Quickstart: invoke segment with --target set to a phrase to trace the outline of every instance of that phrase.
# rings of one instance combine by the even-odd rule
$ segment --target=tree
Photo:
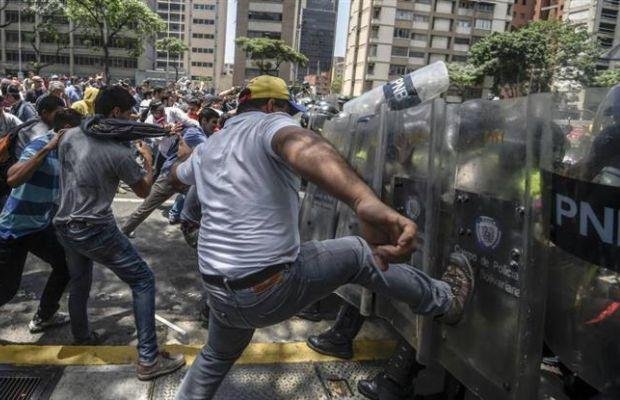
[[[141,0],[66,0],[66,12],[69,19],[82,26],[82,32],[93,39],[93,44],[103,51],[104,74],[107,82],[111,82],[110,69],[110,46],[121,39],[124,43],[124,49],[131,55],[137,57],[144,51],[143,43],[147,43],[160,31],[165,30],[167,24]],[[130,35],[132,38],[120,37]]]
[[[458,62],[454,62],[447,65],[451,87],[462,97],[466,90],[480,83],[484,76],[484,75],[480,69],[471,64]]]
[[[340,94],[342,89],[343,83],[343,78],[340,76],[336,76],[338,77],[335,77],[331,84],[331,93],[334,94]]]
[[[598,75],[594,78],[594,82],[593,82],[595,86],[605,87],[609,87],[614,86],[620,83],[620,68],[611,69],[600,71]]]
[[[594,76],[596,63],[601,53],[600,48],[595,38],[582,27],[558,21],[535,21],[516,31],[490,34],[472,46],[469,56],[470,63],[484,74],[493,77],[495,91],[507,85],[514,93],[522,93],[546,91],[571,83],[578,84],[589,84]]]
[[[289,62],[303,67],[307,64],[308,60],[306,56],[291,47],[281,40],[266,38],[256,38],[238,37],[235,42],[239,46],[249,55],[249,57],[260,71],[261,74],[267,74],[277,76],[282,63]]]
[[[163,51],[168,53],[169,58],[177,59],[185,53],[189,48],[184,42],[177,38],[173,37],[168,37],[157,40],[156,45],[156,49],[159,51]],[[178,81],[178,66],[176,62],[172,64],[175,70],[175,82]]]
[[[23,0],[25,6],[21,13],[25,18],[29,18],[34,21],[32,24],[32,30],[23,33],[25,41],[29,44],[33,51],[35,56],[35,60],[29,62],[31,68],[37,76],[42,69],[50,65],[54,64],[56,58],[65,50],[69,48],[70,44],[69,36],[71,32],[75,31],[78,26],[74,24],[70,31],[62,32],[58,28],[66,18],[63,1],[59,0]],[[41,46],[49,47],[45,50],[45,55],[50,55],[53,57],[44,58],[44,53]]]

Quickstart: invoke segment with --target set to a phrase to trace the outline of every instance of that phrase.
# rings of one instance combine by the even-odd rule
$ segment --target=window
[[[212,48],[197,48],[193,47],[192,50],[192,52],[197,53],[201,53],[212,54],[214,53],[214,49]]]
[[[373,10],[373,18],[375,19],[379,19],[381,15],[381,7],[374,7]]]
[[[412,20],[413,18],[413,12],[406,10],[398,10],[397,8],[395,18],[398,20]]]
[[[392,54],[393,56],[406,57],[408,56],[408,48],[406,47],[401,47],[393,46],[392,49]]]
[[[431,4],[431,0],[416,0],[415,3],[420,4]]]
[[[407,72],[407,67],[403,65],[397,65],[391,64],[389,70],[389,75],[405,75]]]
[[[411,37],[414,41],[426,42],[428,38],[428,36],[423,34],[414,33]]]
[[[251,20],[277,21],[282,21],[282,13],[270,12],[253,11],[249,11],[248,15],[248,19]]]
[[[455,37],[454,39],[454,43],[457,44],[464,44],[468,45],[470,44],[470,40],[469,38]]]
[[[368,75],[374,75],[375,71],[375,63],[371,62],[372,63],[368,63],[367,72]]]
[[[194,4],[194,10],[215,10],[215,5],[199,4]]]
[[[485,30],[491,30],[492,22],[491,20],[485,19],[476,19],[475,22],[475,27],[476,29]]]
[[[468,20],[457,20],[457,27],[468,28],[472,27],[471,26],[471,22]]]
[[[372,26],[371,29],[371,38],[376,39],[378,38],[379,34],[379,27],[377,26]]]
[[[214,39],[214,35],[213,34],[199,33],[192,33],[192,37],[196,39]]]
[[[377,50],[378,46],[375,44],[373,44],[369,46],[369,56],[374,57],[378,56],[377,55]]]
[[[210,19],[198,19],[194,18],[193,21],[194,24],[209,25],[214,25],[214,20]]]
[[[281,37],[281,33],[279,32],[264,31],[260,31],[248,30],[247,33],[247,37],[254,38],[261,37],[275,39],[280,39]]]
[[[395,28],[394,31],[394,37],[401,38],[407,38],[407,39],[411,37],[411,32],[409,29],[403,28]]]
[[[191,64],[192,66],[197,67],[211,68],[213,67],[213,63],[209,62],[198,62],[192,61]]]
[[[412,58],[423,58],[425,57],[425,53],[424,52],[414,51],[410,51],[409,53],[409,57]]]
[[[476,8],[475,8],[477,11],[486,12],[492,13],[494,10],[494,4],[488,3],[484,3],[480,2],[482,3],[476,3]]]
[[[418,14],[414,14],[413,17],[413,21],[418,22],[428,22],[429,20],[429,16],[425,15]]]

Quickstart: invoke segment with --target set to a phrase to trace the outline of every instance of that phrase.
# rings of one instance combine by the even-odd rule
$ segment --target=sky
[[[345,51],[348,15],[350,4],[350,0],[340,0],[339,3],[338,17],[336,30],[335,47],[334,56],[344,57]],[[236,18],[237,0],[230,0],[228,3],[228,19],[226,35],[227,41],[226,40],[225,59],[225,63],[233,63],[234,55],[234,45],[236,22]]]

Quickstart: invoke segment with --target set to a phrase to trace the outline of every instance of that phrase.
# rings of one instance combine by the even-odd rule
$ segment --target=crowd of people
[[[148,81],[134,88],[125,82],[107,85],[98,77],[83,80],[52,75],[49,80],[32,75],[22,81],[7,78],[0,83],[3,105],[0,144],[4,189],[0,217],[0,306],[12,300],[18,289],[28,253],[33,253],[51,266],[52,271],[40,297],[39,306],[29,325],[31,333],[70,323],[75,344],[99,345],[106,337],[89,327],[88,306],[94,262],[108,268],[131,288],[138,343],[137,378],[146,381],[174,371],[184,365],[184,356],[159,350],[155,327],[155,275],[130,241],[137,227],[163,202],[177,195],[169,217],[171,223],[179,222],[188,244],[196,248],[200,275],[206,291],[205,310],[210,309],[208,340],[181,384],[177,399],[211,399],[228,371],[248,344],[255,330],[286,320],[346,283],[356,283],[409,304],[414,311],[449,324],[458,323],[473,289],[474,274],[466,257],[455,253],[442,280],[433,279],[417,269],[399,263],[415,250],[416,224],[381,202],[331,145],[320,136],[304,128],[292,116],[305,110],[293,100],[284,81],[271,76],[254,77],[246,87],[214,95],[187,86],[153,87]],[[300,176],[307,179],[352,208],[360,220],[363,236],[300,244],[298,223]],[[122,182],[144,201],[118,228],[111,206]],[[59,311],[61,298],[68,289],[68,315]]]

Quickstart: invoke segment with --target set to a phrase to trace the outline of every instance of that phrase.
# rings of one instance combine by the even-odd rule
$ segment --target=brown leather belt
[[[253,288],[259,293],[267,289],[280,281],[282,277],[282,272],[292,264],[289,263],[284,263],[266,267],[261,270],[238,279],[228,279],[222,276],[217,275],[207,275],[203,274],[202,277],[205,283],[223,288],[238,290]]]

